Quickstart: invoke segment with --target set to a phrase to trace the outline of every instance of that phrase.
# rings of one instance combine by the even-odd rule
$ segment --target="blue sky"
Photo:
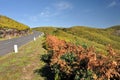
[[[0,0],[0,14],[7,16],[11,18],[27,25],[31,27],[46,26],[50,26],[65,27],[78,26],[76,25],[85,26],[95,27],[104,28],[109,27],[115,25],[120,25],[120,0]]]

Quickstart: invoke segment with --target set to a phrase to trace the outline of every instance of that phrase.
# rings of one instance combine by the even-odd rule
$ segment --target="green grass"
[[[44,54],[45,53],[47,52],[42,48],[42,43],[44,42],[44,38],[39,38],[35,41],[33,41],[25,45],[20,48],[18,53],[12,53],[2,56],[0,56],[0,80],[43,80],[45,79],[41,76],[35,73],[34,73],[36,69],[40,69],[41,67],[45,65],[45,63],[41,61],[40,60],[40,56]]]
[[[75,27],[67,28],[63,28],[47,27],[43,27],[33,28],[33,30],[35,30],[43,32],[47,34],[50,34],[55,35],[61,39],[65,40],[69,42],[75,43],[79,43],[80,45],[87,44],[87,46],[93,46],[91,45],[95,46],[97,52],[98,51],[102,53],[106,53],[104,54],[108,53],[106,51],[106,46],[109,44],[111,44],[114,49],[118,52],[120,52],[120,38],[119,36],[114,34],[116,32],[114,31],[120,29],[120,26],[117,26],[105,29],[96,28],[92,28],[83,26],[73,26]]]
[[[71,34],[76,35],[76,36],[84,38],[90,41],[93,41],[97,43],[101,44],[105,46],[105,45],[110,44],[112,45],[114,49],[120,49],[119,45],[120,45],[119,41],[120,43],[120,37],[116,36],[111,33],[114,33],[110,30],[105,31],[105,29],[97,29],[93,28],[81,27],[73,27],[68,29],[65,31]]]
[[[5,40],[4,38],[0,38],[0,41]]]
[[[41,31],[47,34],[53,34],[53,32],[54,32],[58,29],[54,27],[40,27],[42,28],[37,27],[35,28],[34,29],[34,30]]]
[[[30,28],[26,25],[16,21],[8,17],[1,15],[0,16],[0,28],[10,28],[20,30],[25,30]]]

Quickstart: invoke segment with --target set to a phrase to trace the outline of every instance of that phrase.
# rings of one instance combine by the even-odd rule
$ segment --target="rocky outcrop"
[[[0,37],[3,38],[12,37],[21,36],[25,35],[29,33],[29,29],[23,30],[11,29],[5,28],[1,28],[0,31]]]
[[[117,36],[120,36],[120,30],[116,30],[115,33]]]

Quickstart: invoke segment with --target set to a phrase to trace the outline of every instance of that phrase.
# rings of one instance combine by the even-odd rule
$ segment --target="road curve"
[[[10,39],[8,40],[0,41],[0,56],[3,55],[5,55],[6,54],[14,51],[14,45],[17,44],[18,46],[19,47],[33,40],[34,38],[35,36],[35,38],[39,36],[43,35],[43,33],[35,31],[32,32],[34,33],[26,36],[24,36],[17,38]]]

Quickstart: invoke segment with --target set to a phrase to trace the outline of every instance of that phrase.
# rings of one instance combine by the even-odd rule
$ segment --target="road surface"
[[[35,31],[34,30],[33,34],[27,35],[28,36],[24,36],[17,38],[10,39],[8,40],[0,41],[0,56],[3,55],[5,55],[6,54],[14,51],[14,45],[18,45],[18,47],[19,47],[33,40],[34,40],[34,36],[36,38],[37,37],[43,34],[44,33],[42,33]]]

